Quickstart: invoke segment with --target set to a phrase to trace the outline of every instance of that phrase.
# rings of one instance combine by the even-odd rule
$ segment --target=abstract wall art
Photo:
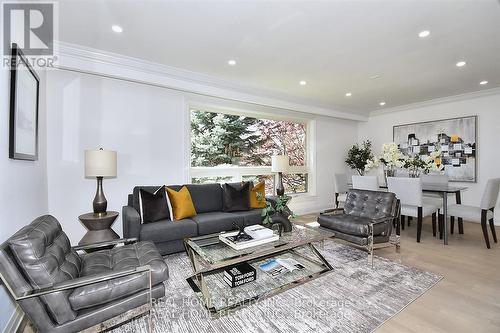
[[[476,182],[477,178],[476,170],[477,166],[477,115],[457,118],[447,119],[409,124],[397,125],[393,127],[393,140],[404,154],[409,156],[422,155],[429,155],[433,152],[440,151],[439,161],[444,167],[444,173],[449,177],[450,181],[463,182]]]

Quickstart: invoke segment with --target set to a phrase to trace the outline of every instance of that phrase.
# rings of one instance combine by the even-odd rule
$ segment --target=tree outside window
[[[201,182],[223,181],[229,178],[233,181],[250,180],[254,181],[263,180],[266,184],[266,191],[273,192],[274,184],[274,175],[270,174],[271,155],[285,154],[290,157],[290,165],[296,167],[307,167],[306,140],[306,124],[299,122],[265,119],[260,119],[243,115],[237,115],[196,110],[191,110],[191,168],[201,177],[195,177],[192,181]],[[293,173],[284,175],[283,183],[288,193],[307,192],[307,173]],[[244,174],[243,168],[249,172],[254,167],[267,173]],[[214,176],[214,171],[206,168],[218,168]],[[207,175],[202,174],[206,171]]]

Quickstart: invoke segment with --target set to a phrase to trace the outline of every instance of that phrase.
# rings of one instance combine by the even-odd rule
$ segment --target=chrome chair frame
[[[106,274],[106,276],[98,276],[94,277],[90,276],[75,279],[56,284],[51,287],[43,288],[30,292],[24,295],[17,295],[2,274],[0,272],[0,279],[5,286],[11,296],[16,302],[22,300],[41,296],[52,293],[73,289],[79,287],[110,280],[121,277],[137,274],[148,273],[148,283],[149,299],[148,303],[109,319],[99,324],[90,327],[80,332],[101,332],[126,322],[141,315],[148,314],[148,332],[152,332],[151,310],[153,305],[152,290],[152,274],[150,265],[145,265],[134,268],[121,270]],[[71,247],[76,251],[97,250],[121,244],[128,244],[137,242],[137,238],[129,238],[125,239],[119,239],[91,244]]]

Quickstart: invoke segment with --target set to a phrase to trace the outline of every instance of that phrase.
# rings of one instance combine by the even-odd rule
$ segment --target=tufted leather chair
[[[30,224],[21,229],[0,246],[0,275],[12,296],[22,308],[39,332],[75,332],[92,327],[150,302],[150,297],[158,298],[164,295],[164,287],[162,282],[168,278],[168,268],[154,245],[149,242],[132,243],[110,249],[81,254],[77,253],[78,247],[72,249],[68,238],[61,228],[61,224],[52,216],[46,215],[37,218]]]
[[[334,231],[336,237],[365,248],[370,252],[370,259],[372,259],[374,244],[388,243],[391,235],[393,223],[398,216],[398,201],[394,193],[375,191],[352,189],[348,191],[345,204],[341,214],[325,215],[320,215],[318,219],[320,226]]]

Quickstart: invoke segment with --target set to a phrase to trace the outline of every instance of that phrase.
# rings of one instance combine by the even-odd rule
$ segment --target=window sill
[[[314,195],[308,192],[304,192],[306,193],[286,194],[289,196],[293,198],[291,199],[306,199],[304,200],[310,199],[312,200],[317,199],[317,195]]]

